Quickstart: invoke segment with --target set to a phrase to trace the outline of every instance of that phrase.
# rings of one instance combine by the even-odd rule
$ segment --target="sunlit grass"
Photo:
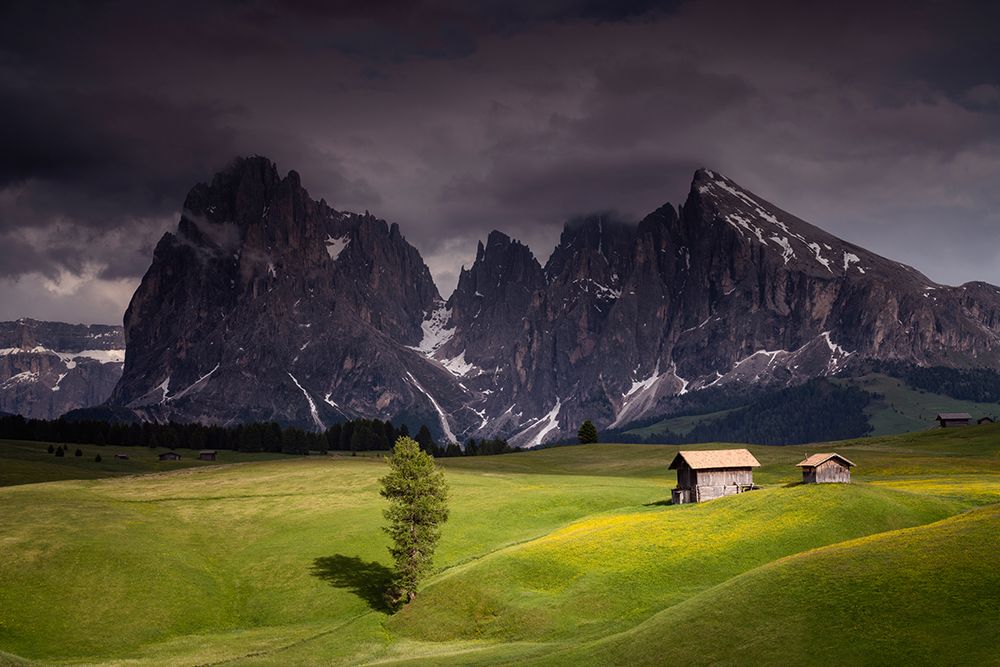
[[[391,618],[371,603],[366,580],[389,564],[376,482],[385,467],[377,457],[314,457],[190,467],[162,473],[159,462],[138,456],[132,474],[93,480],[83,461],[66,466],[37,443],[0,443],[0,472],[11,484],[0,491],[0,652],[49,664],[196,665],[228,660],[228,664],[307,665],[404,661],[416,664],[469,664],[553,660],[565,664],[690,662],[726,662],[732,654],[770,661],[780,649],[787,664],[809,662],[808,643],[794,635],[826,618],[831,632],[892,652],[884,637],[950,631],[966,617],[958,602],[972,596],[958,567],[992,587],[996,585],[981,569],[999,570],[995,550],[983,552],[979,541],[988,527],[1000,533],[995,503],[1000,492],[1000,426],[794,447],[750,447],[763,465],[754,475],[763,490],[696,506],[665,506],[675,478],[665,469],[678,447],[601,445],[442,461],[452,492],[452,511],[436,561],[437,571],[411,607]],[[947,622],[927,611],[927,621],[866,603],[862,593],[897,602],[934,565],[954,591]],[[796,464],[808,452],[839,450],[858,464],[852,486],[799,486]],[[965,517],[981,517],[981,528],[944,532],[953,552],[937,551],[916,536]],[[838,564],[858,591],[825,575],[808,559],[819,553],[851,563],[855,553],[866,554],[863,568]],[[967,626],[990,636],[1000,635],[1000,616],[971,604]],[[696,657],[669,646],[691,647],[691,636],[732,636]],[[953,661],[955,646],[942,637],[922,643],[928,655]],[[813,582],[836,591],[828,608],[807,597]],[[915,604],[927,606],[944,588],[929,588]],[[842,664],[864,654],[843,650],[836,655]],[[871,543],[885,552],[857,550]],[[736,623],[753,630],[727,632]],[[851,615],[861,605],[861,622]]]

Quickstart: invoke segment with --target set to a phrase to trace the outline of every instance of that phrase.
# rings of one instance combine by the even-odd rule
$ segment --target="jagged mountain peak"
[[[709,169],[702,168],[695,172],[690,192],[684,207],[702,222],[730,228],[743,241],[759,247],[768,253],[776,255],[790,269],[832,278],[859,276],[869,272],[894,273],[900,266],[914,275],[914,280],[929,284],[934,283],[912,268],[884,258],[861,247],[846,241],[781,209],[725,176]]]
[[[273,162],[262,157],[239,158],[209,181],[192,188],[176,234],[166,234],[157,246],[153,261],[125,314],[125,332],[130,342],[123,375],[111,399],[114,405],[131,407],[150,419],[193,419],[214,422],[272,419],[315,429],[352,415],[413,418],[422,414],[433,424],[438,407],[456,399],[446,391],[431,402],[426,393],[440,387],[445,374],[409,348],[421,342],[423,317],[441,298],[420,253],[404,239],[398,228],[372,215],[337,211],[310,198],[294,170],[281,179]]]
[[[579,281],[590,278],[596,279],[602,284],[617,283],[628,270],[632,260],[632,249],[638,226],[613,212],[603,212],[573,218],[565,224],[558,243],[545,266],[545,273],[549,281]]]

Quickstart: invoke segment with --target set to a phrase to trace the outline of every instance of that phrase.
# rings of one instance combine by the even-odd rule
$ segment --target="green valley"
[[[224,452],[217,463],[159,462],[146,449],[130,448],[130,470],[88,468],[81,460],[53,458],[42,443],[0,442],[0,544],[0,664],[256,665],[379,664],[665,664],[940,662],[988,663],[1000,654],[1000,555],[995,545],[1000,526],[1000,429],[994,425],[803,446],[749,447],[763,465],[754,473],[761,490],[696,505],[669,506],[675,476],[666,468],[678,447],[603,444],[441,460],[453,497],[434,573],[413,603],[390,616],[379,594],[389,572],[377,480],[386,467],[378,456],[264,457]],[[857,462],[853,485],[801,486],[795,464],[808,453],[835,450]]]

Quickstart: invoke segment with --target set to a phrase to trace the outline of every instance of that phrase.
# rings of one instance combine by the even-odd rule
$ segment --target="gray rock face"
[[[423,317],[441,298],[418,252],[404,239],[397,226],[367,215],[340,212],[309,198],[294,170],[282,179],[273,164],[263,158],[239,159],[210,183],[196,186],[188,195],[176,235],[167,233],[158,244],[152,262],[125,315],[125,333],[128,344],[123,375],[112,395],[111,404],[132,408],[149,420],[193,420],[220,425],[267,419],[311,429],[321,429],[337,420],[361,416],[440,423],[439,411],[459,412],[461,393],[447,371],[408,347],[421,342]],[[465,429],[465,423],[456,418],[456,428]]]
[[[867,358],[953,366],[998,365],[1000,289],[979,282],[954,288],[936,284],[915,270],[845,242],[781,210],[713,171],[699,170],[680,213],[667,204],[632,227],[601,216],[569,223],[540,280],[536,266],[521,269],[497,286],[489,266],[530,266],[525,249],[501,236],[493,236],[451,298],[454,335],[437,355],[442,358],[461,357],[468,366],[487,371],[466,381],[482,390],[494,389],[486,400],[489,425],[523,446],[570,434],[587,417],[602,427],[619,426],[668,411],[679,396],[708,387],[784,386],[835,373]],[[468,308],[474,284],[488,306],[470,317]]]
[[[238,161],[211,182],[191,190],[177,233],[165,235],[125,317],[128,355],[111,403],[131,407],[149,419],[194,419],[217,424],[268,418],[313,429],[357,416],[429,423],[444,437],[508,435],[516,445],[534,445],[571,434],[588,417],[602,429],[665,413],[683,395],[709,387],[782,386],[837,372],[865,359],[888,359],[920,364],[996,367],[1000,360],[1000,289],[979,282],[954,288],[935,284],[915,270],[845,242],[781,210],[713,171],[699,170],[683,207],[663,206],[635,225],[602,214],[570,222],[544,268],[525,246],[498,231],[491,233],[447,302],[442,301],[421,258],[394,226],[370,216],[339,212],[309,198],[294,171],[282,180],[270,161],[255,158]]]
[[[13,322],[0,322],[0,411],[41,419],[54,419],[71,410],[100,404],[107,400],[120,376],[125,353],[125,345],[122,327],[103,325],[78,325],[23,319]]]

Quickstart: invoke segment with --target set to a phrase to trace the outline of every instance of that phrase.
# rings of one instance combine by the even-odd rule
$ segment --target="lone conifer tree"
[[[594,424],[588,419],[583,422],[578,431],[578,440],[580,444],[587,444],[596,443],[598,440],[598,432]]]
[[[448,518],[447,497],[448,493],[443,473],[435,464],[433,457],[423,452],[416,441],[408,437],[398,437],[388,460],[390,472],[381,478],[381,495],[391,503],[383,513],[389,524],[383,529],[391,536],[393,543],[389,550],[395,562],[394,581],[386,596],[393,607],[410,602],[415,596],[418,584],[431,567],[434,550],[441,534],[441,526]]]

